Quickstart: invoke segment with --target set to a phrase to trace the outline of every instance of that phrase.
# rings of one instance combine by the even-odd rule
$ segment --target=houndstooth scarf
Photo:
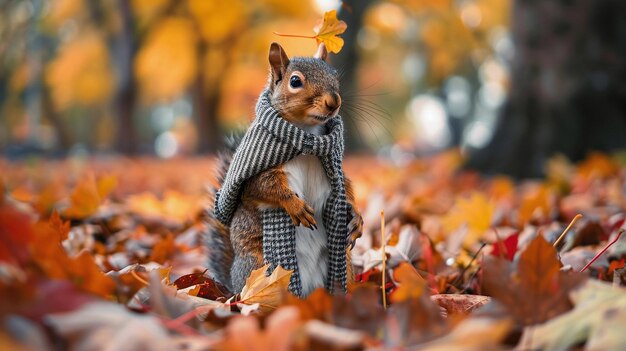
[[[251,177],[263,171],[286,162],[299,155],[316,155],[320,160],[330,183],[331,191],[323,210],[323,221],[328,237],[327,241],[329,258],[326,287],[331,293],[338,284],[345,293],[347,275],[346,271],[347,221],[349,206],[346,200],[342,162],[344,148],[343,141],[343,124],[339,115],[326,123],[327,134],[319,136],[306,132],[283,119],[270,104],[270,91],[264,90],[256,105],[256,117],[244,136],[234,155],[221,188],[216,194],[215,203],[215,215],[223,223],[228,226],[240,200],[240,191],[244,182]],[[278,265],[293,272],[289,285],[290,291],[299,297],[303,294],[297,265],[295,227],[289,215],[281,208],[262,209],[263,253],[265,262],[270,264],[270,272]]]

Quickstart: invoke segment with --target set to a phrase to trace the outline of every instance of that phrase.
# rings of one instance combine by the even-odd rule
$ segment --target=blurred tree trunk
[[[54,129],[57,140],[58,148],[64,152],[70,149],[72,143],[71,138],[59,114],[56,110],[53,103],[49,88],[42,84],[41,101],[41,108],[43,115],[47,118]]]
[[[357,68],[360,56],[358,50],[357,36],[362,26],[364,14],[368,8],[373,2],[373,0],[343,0],[339,14],[339,18],[347,23],[347,29],[345,33],[340,36],[344,39],[344,48],[336,55],[331,55],[331,62],[342,74],[340,85],[344,96],[344,103],[348,104],[359,105],[357,90],[358,86]],[[341,114],[344,119],[346,124],[346,148],[350,151],[363,151],[368,147],[358,131],[359,125],[358,123],[359,117],[354,115],[354,109],[342,109]]]
[[[132,13],[130,7],[129,0],[118,0],[122,21],[122,28],[116,39],[117,51],[118,55],[117,60],[118,66],[118,89],[115,104],[115,111],[117,119],[117,125],[115,145],[116,151],[126,154],[133,154],[137,152],[137,135],[133,119],[136,99],[136,86],[133,71],[133,61],[136,51],[136,44],[134,38]]]
[[[219,110],[222,96],[219,81],[212,86],[208,86],[205,74],[204,56],[208,49],[208,44],[204,42],[200,42],[199,61],[200,63],[196,80],[194,87],[193,100],[193,109],[196,119],[198,134],[198,153],[213,153],[221,148],[223,139],[219,118]],[[224,54],[229,53],[231,48],[227,46],[224,50]]]
[[[486,147],[471,154],[467,166],[488,173],[503,173],[519,177],[535,177],[543,175],[545,162],[556,153],[561,153],[573,160],[581,160],[589,150],[610,151],[626,147],[626,2],[622,0],[514,0],[512,34],[516,49],[512,70],[512,82],[509,100],[501,112],[497,128],[491,141]]]

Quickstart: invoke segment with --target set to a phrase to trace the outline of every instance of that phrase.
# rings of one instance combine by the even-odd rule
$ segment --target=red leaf
[[[491,252],[492,256],[505,258],[510,261],[513,261],[514,256],[517,251],[518,245],[519,231],[507,237],[504,241],[499,241],[493,244],[493,249]]]
[[[610,266],[609,264],[608,272],[606,273],[610,274],[614,272],[614,270],[624,268],[625,264],[625,259],[623,258],[619,260],[617,260],[611,261]]]
[[[204,275],[206,271],[202,272],[189,274],[179,277],[173,284],[179,289],[184,289],[194,285],[198,285],[197,290],[198,290],[196,296],[208,299],[215,300],[221,297],[229,298],[233,295],[226,287],[219,283]]]
[[[27,244],[31,242],[34,235],[33,230],[32,221],[29,215],[8,204],[0,204],[0,261],[12,263],[24,263],[28,258]]]
[[[20,313],[33,320],[40,321],[47,315],[55,313],[61,313],[75,310],[84,304],[96,300],[93,296],[78,290],[74,284],[68,280],[49,280],[37,284],[36,295],[35,299],[28,304]]]
[[[233,294],[229,292],[227,288],[220,284],[214,281],[209,279],[209,280],[199,285],[198,286],[199,290],[197,292],[196,296],[199,297],[212,300],[216,300],[220,298],[224,298],[226,299],[230,298]]]

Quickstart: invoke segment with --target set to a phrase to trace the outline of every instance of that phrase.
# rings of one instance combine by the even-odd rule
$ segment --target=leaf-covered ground
[[[488,178],[460,169],[461,157],[452,152],[399,165],[370,158],[348,158],[345,172],[354,180],[359,206],[365,218],[364,232],[352,252],[357,281],[346,296],[331,296],[321,289],[302,301],[285,292],[290,272],[278,269],[269,276],[254,271],[242,293],[234,296],[212,280],[204,267],[211,248],[203,247],[203,209],[209,202],[206,189],[212,182],[212,159],[184,159],[165,161],[146,159],[114,159],[52,161],[34,160],[18,162],[0,161],[0,349],[220,350],[349,350],[372,349],[442,350],[569,349],[608,350],[626,346],[626,335],[621,330],[626,320],[625,270],[626,238],[620,236],[626,215],[626,169],[618,158],[594,153],[576,166],[558,157],[548,162],[546,180],[517,182],[502,176]],[[572,228],[558,241],[573,220]]]

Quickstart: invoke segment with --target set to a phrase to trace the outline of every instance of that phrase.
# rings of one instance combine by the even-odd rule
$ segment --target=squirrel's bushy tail
[[[205,237],[205,241],[209,250],[208,261],[208,269],[213,278],[231,290],[232,290],[230,271],[233,261],[234,254],[230,238],[230,229],[219,221],[214,214],[214,207],[213,203],[217,190],[222,185],[236,149],[241,140],[232,137],[227,140],[227,149],[219,154],[218,161],[216,165],[216,178],[218,187],[210,186],[209,191],[211,204],[205,211],[205,220],[206,224]]]

